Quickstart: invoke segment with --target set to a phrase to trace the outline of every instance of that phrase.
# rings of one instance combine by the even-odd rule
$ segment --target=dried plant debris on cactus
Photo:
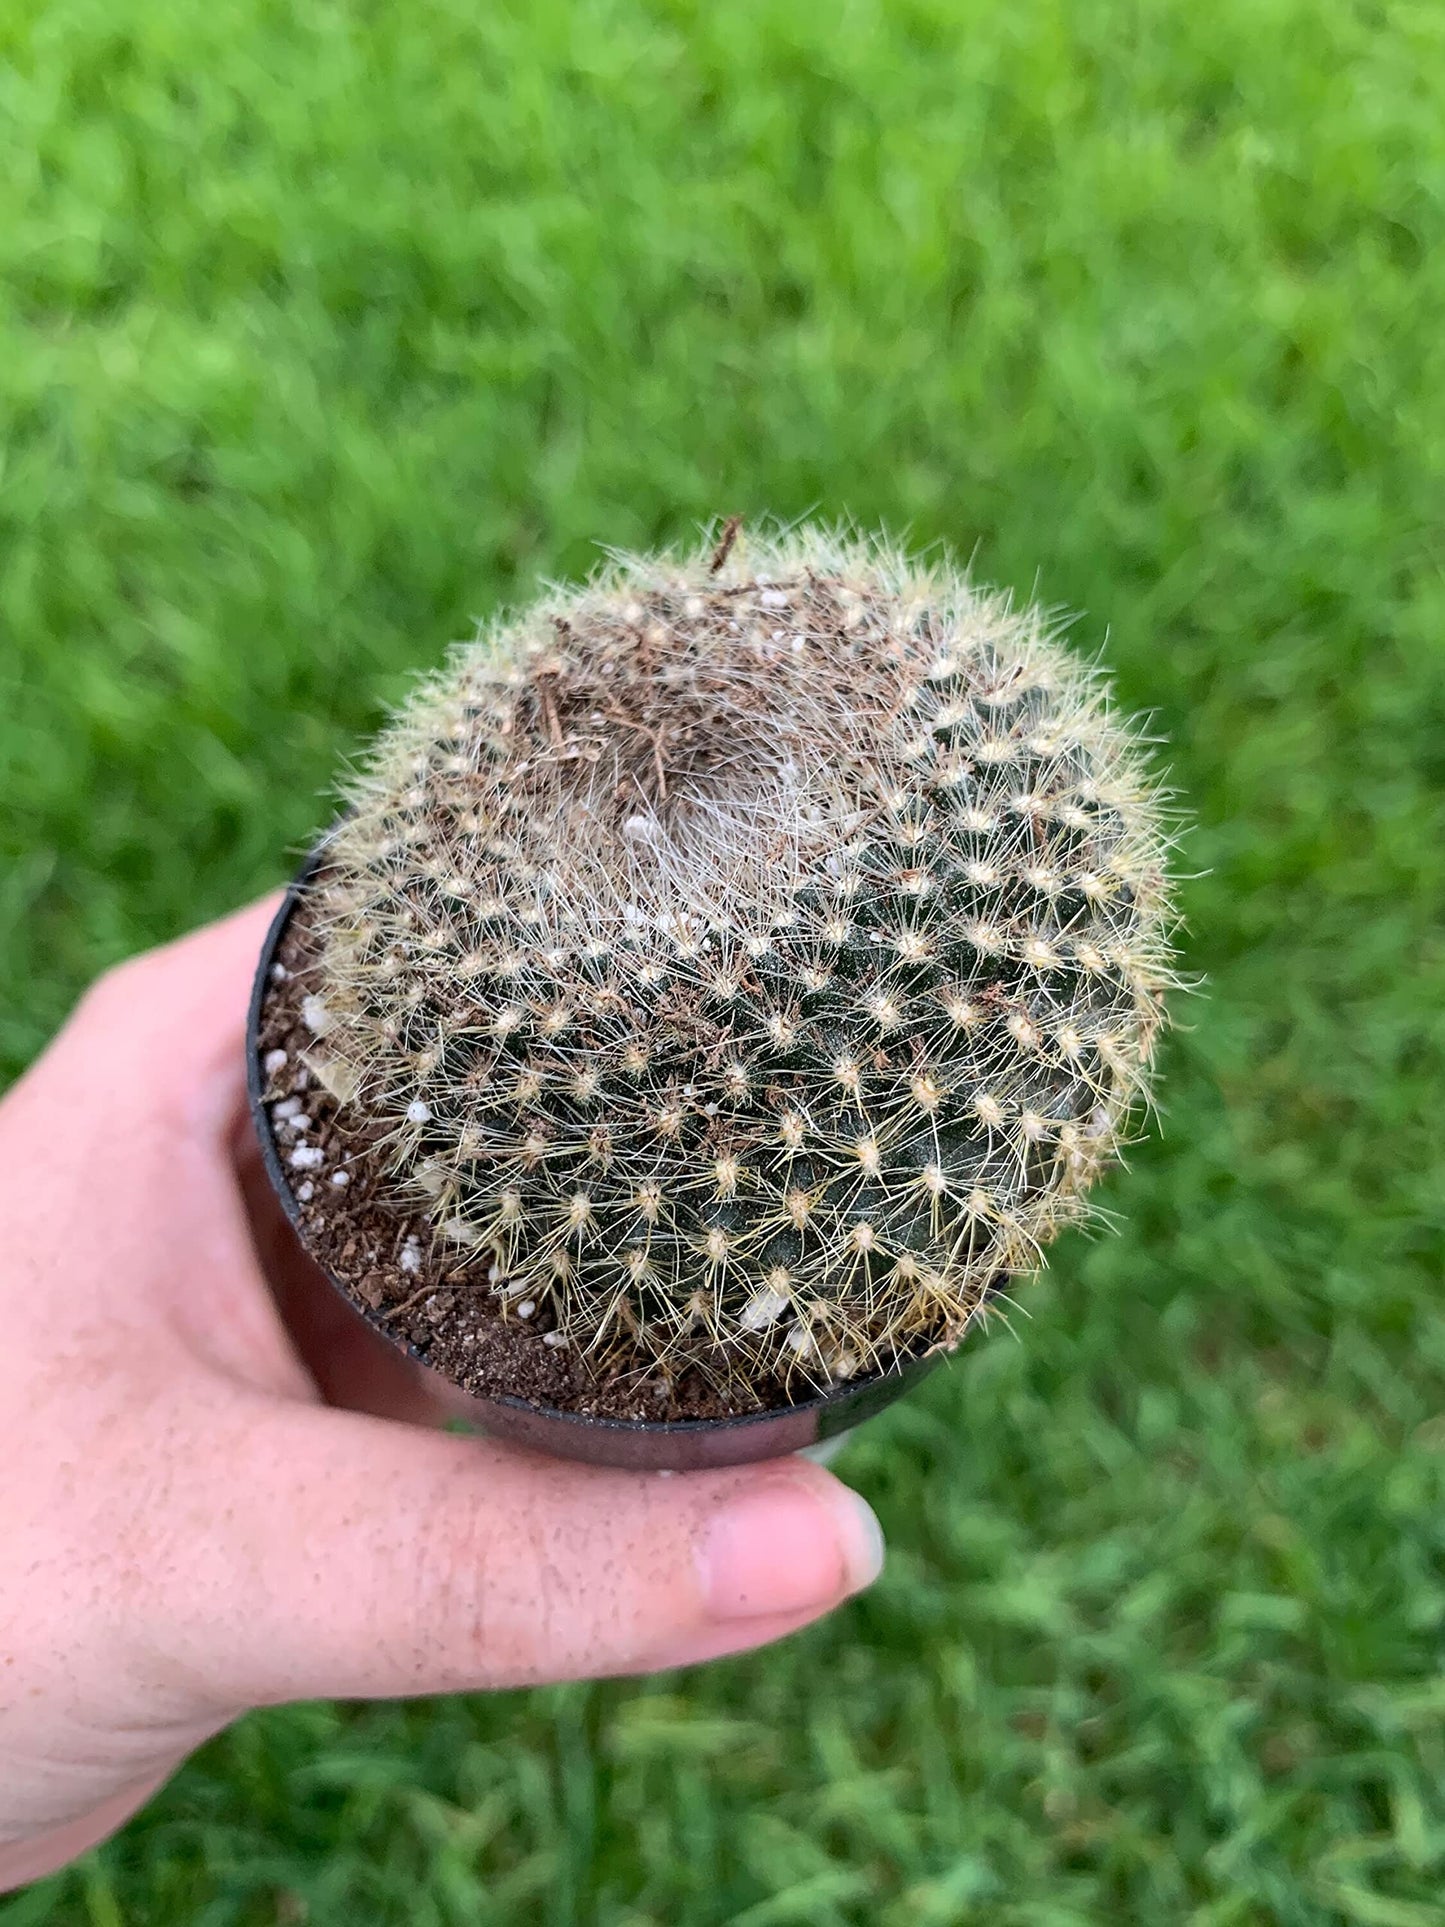
[[[754,537],[733,528],[687,557],[618,558],[583,588],[557,591],[455,653],[389,724],[353,782],[306,904],[316,983],[303,1002],[308,1063],[336,1106],[336,1130],[360,1133],[433,1262],[547,1329],[552,1350],[625,1375],[774,1388],[795,1397],[960,1338],[1000,1283],[1029,1272],[1126,1140],[1147,1098],[1171,973],[1167,811],[1137,728],[1113,711],[1101,678],[1064,647],[1045,616],[874,541],[812,529]]]

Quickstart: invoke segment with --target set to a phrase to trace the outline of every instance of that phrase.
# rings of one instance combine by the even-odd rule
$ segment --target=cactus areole
[[[691,555],[617,559],[583,588],[555,592],[453,654],[389,722],[345,792],[345,810],[301,899],[311,946],[302,1054],[344,1145],[350,1131],[433,1276],[581,1369],[577,1381],[667,1388],[687,1376],[719,1389],[729,1410],[803,1399],[955,1345],[1004,1282],[1030,1271],[1120,1147],[1147,1096],[1168,983],[1171,910],[1160,794],[1135,731],[1041,615],[881,543],[811,529],[732,542],[733,527]]]

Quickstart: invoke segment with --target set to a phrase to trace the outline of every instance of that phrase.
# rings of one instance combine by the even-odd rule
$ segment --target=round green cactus
[[[959,1338],[994,1287],[1031,1267],[1120,1145],[1147,1090],[1170,977],[1164,813],[1135,731],[1110,711],[1101,682],[1058,643],[1044,617],[876,542],[807,529],[675,556],[618,559],[584,588],[556,593],[454,655],[385,729],[358,778],[313,890],[321,987],[307,1005],[326,1082],[384,1136],[393,1179],[447,1245],[453,1265],[580,1348],[722,1373],[765,1371],[820,1385]]]

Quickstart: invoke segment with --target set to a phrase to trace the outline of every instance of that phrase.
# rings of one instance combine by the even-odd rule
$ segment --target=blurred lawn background
[[[0,11],[0,1065],[18,1072],[96,969],[275,883],[325,813],[325,785],[421,664],[541,576],[585,572],[599,544],[652,544],[719,512],[842,512],[974,555],[979,576],[1082,613],[1075,635],[1113,663],[1124,700],[1156,712],[1190,808],[1187,965],[1209,979],[1168,1052],[1165,1126],[1109,1189],[1119,1237],[1065,1242],[1019,1318],[857,1439],[843,1465],[885,1519],[892,1558],[876,1591],[776,1653],[646,1682],[370,1709],[319,1705],[256,1716],[210,1747],[104,1852],[0,1906],[3,1925],[713,1927],[1082,1927],[1082,1923],[1445,1927],[1445,1320],[1441,1313],[1445,1000],[1445,8],[1345,0],[841,0],[824,10],[773,0],[351,0],[8,0]]]

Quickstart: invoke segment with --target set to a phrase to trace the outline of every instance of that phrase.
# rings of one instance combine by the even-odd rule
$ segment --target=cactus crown
[[[1031,1267],[1119,1145],[1147,1088],[1168,970],[1169,899],[1159,793],[1096,677],[1060,647],[1042,616],[875,542],[806,529],[679,557],[619,558],[582,589],[556,593],[454,655],[391,722],[356,780],[315,889],[321,988],[309,1011],[325,1081],[382,1127],[392,1174],[467,1275],[545,1306],[563,1342],[723,1373],[756,1368],[819,1385],[925,1346],[954,1344],[992,1286]]]

